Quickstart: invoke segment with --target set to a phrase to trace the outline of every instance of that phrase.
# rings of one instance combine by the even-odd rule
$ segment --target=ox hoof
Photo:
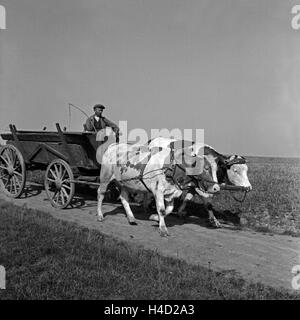
[[[104,217],[102,216],[97,216],[97,221],[102,222],[104,221]]]
[[[156,214],[151,214],[149,218],[149,220],[155,221],[159,221],[158,215]]]
[[[169,236],[169,234],[167,228],[163,228],[165,229],[159,229],[159,232],[161,237],[165,237]]]
[[[211,218],[210,220],[209,218],[209,222],[212,227],[217,228],[222,228],[222,227],[219,221],[215,218]]]
[[[132,225],[138,225],[136,221],[137,220],[128,220],[129,224]]]

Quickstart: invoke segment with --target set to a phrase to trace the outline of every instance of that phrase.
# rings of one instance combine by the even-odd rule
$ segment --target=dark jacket
[[[111,127],[115,133],[118,133],[119,131],[119,127],[115,124],[106,118],[101,116],[98,122],[95,118],[95,115],[92,115],[86,120],[85,127],[87,131],[98,131],[107,127]]]

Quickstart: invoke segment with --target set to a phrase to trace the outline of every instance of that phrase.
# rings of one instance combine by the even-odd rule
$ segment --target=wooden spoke
[[[9,186],[9,190],[11,194],[12,192],[12,178],[8,179],[10,180]]]
[[[14,191],[13,190],[14,195],[17,191],[17,188],[16,183],[13,175],[11,179],[12,181],[12,187]]]
[[[18,163],[16,167],[14,164],[14,170],[16,170],[20,168],[21,168],[21,163]]]
[[[5,183],[4,188],[8,187],[8,183],[10,182],[10,178],[9,176]]]
[[[61,196],[60,191],[58,191],[57,195],[56,199],[57,197],[57,203],[60,204],[61,204],[60,197]]]
[[[0,154],[0,158],[5,162],[8,167],[9,165],[9,164],[6,158],[5,158],[1,155]]]
[[[12,166],[15,167],[17,161],[17,157],[16,154],[13,153],[12,156],[13,161],[12,162]]]
[[[14,158],[15,158],[14,153],[11,149],[6,149],[6,151],[7,159],[10,165],[13,166]]]
[[[56,174],[56,177],[59,178],[60,178],[59,170],[58,169],[56,165],[54,165],[55,170]]]
[[[25,186],[26,180],[26,169],[24,160],[22,155],[18,149],[14,146],[9,144],[4,146],[0,153],[0,186],[3,192],[7,195],[15,198],[19,197],[22,193]]]
[[[45,188],[48,198],[50,201],[51,205],[57,208],[66,208],[70,203],[73,197],[75,190],[75,184],[68,181],[74,180],[74,176],[72,171],[68,163],[60,159],[56,159],[51,162],[48,166],[46,170],[44,182]]]
[[[60,165],[58,166],[59,170],[59,176],[61,180],[62,178],[62,174],[63,170],[62,165]]]
[[[62,187],[61,190],[63,194],[64,194],[67,199],[68,197],[69,196],[64,187]]]
[[[63,188],[65,188],[69,190],[71,190],[71,187],[64,184],[63,183]]]
[[[13,171],[14,175],[18,175],[18,176],[22,177],[22,174],[19,172],[15,170],[14,169],[14,173]]]
[[[5,159],[9,162],[7,163],[10,163],[10,158],[8,149],[5,149],[3,153],[3,159],[5,155]]]
[[[60,193],[62,205],[64,205],[65,204],[64,195],[62,190],[61,188]]]
[[[61,203],[63,206],[65,203],[65,202],[62,191],[61,189],[59,193],[60,197]]]
[[[6,176],[2,176],[1,178],[1,182],[3,183],[4,181],[5,183],[9,180],[10,176],[7,174]],[[3,178],[5,178],[5,181],[2,179]]]
[[[52,169],[49,169],[50,172],[55,179],[57,179],[57,177],[55,173],[54,173]]]
[[[52,197],[52,200],[54,200],[58,192],[58,190],[55,190],[55,191]]]
[[[7,149],[7,151],[8,159],[11,165],[14,166],[14,162],[16,157],[15,156],[15,155],[11,149]]]
[[[6,189],[9,194],[10,190],[10,178],[9,176],[4,185],[5,191]]]
[[[21,186],[20,182],[16,176],[13,176],[13,177],[15,181],[17,185],[18,183],[18,188],[22,187]]]
[[[0,179],[4,179],[2,178],[9,176],[8,173],[4,174],[6,173],[0,175]]]
[[[63,167],[63,172],[61,176],[61,179],[63,182],[67,179],[64,179],[64,177],[67,172],[68,171],[64,168]]]

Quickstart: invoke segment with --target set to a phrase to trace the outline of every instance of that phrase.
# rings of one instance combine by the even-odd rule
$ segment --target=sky
[[[122,0],[0,0],[0,4],[6,7],[7,29],[0,31],[0,131],[6,131],[10,122],[21,129],[40,130],[45,126],[50,130],[55,129],[55,122],[69,126],[68,103],[73,103],[91,115],[93,105],[100,102],[107,107],[104,113],[111,121],[128,120],[128,129],[141,128],[147,130],[161,128],[204,129],[205,141],[221,153],[230,154],[272,156],[300,156],[300,30],[293,30],[291,26],[291,9],[298,1],[279,0]],[[71,131],[81,131],[85,116],[73,108],[71,115]]]

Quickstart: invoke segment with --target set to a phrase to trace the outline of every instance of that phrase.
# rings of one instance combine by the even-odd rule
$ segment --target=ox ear
[[[236,163],[238,164],[242,164],[247,163],[247,159],[246,158],[242,156],[236,155],[235,160],[236,158]]]
[[[241,156],[241,159],[244,160],[245,163],[248,163],[248,161],[245,157]]]
[[[227,166],[231,160],[231,157],[229,156],[223,156],[219,158],[219,165],[222,166]]]
[[[231,156],[226,159],[224,163],[227,168],[229,168],[232,166],[230,165],[239,164],[245,164],[247,161],[244,157],[236,155],[232,156]]]

